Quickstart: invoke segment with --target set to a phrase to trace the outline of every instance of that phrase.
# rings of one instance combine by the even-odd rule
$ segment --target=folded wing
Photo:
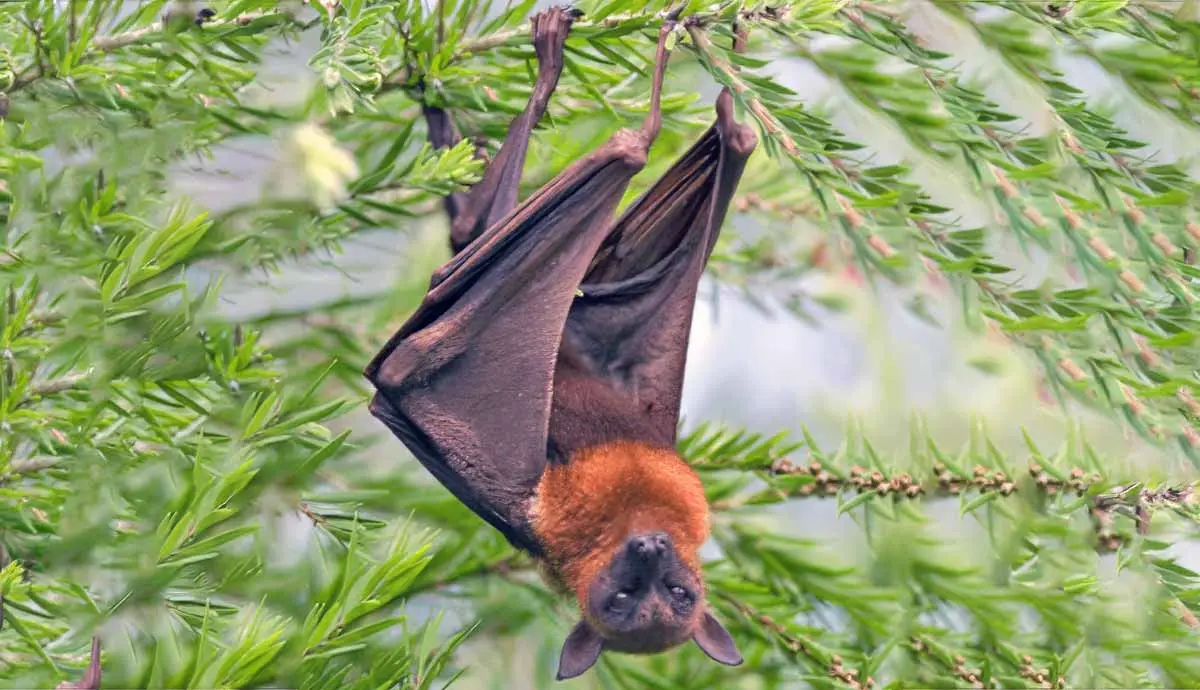
[[[568,313],[576,290],[611,226],[613,213],[631,178],[644,166],[647,151],[659,128],[659,95],[667,58],[667,25],[660,36],[650,113],[642,131],[620,130],[604,146],[575,163],[468,244],[436,274],[421,305],[367,367],[366,375],[378,389],[369,407],[447,489],[519,547],[536,554],[541,551],[526,521],[530,497],[545,467],[554,367]]]

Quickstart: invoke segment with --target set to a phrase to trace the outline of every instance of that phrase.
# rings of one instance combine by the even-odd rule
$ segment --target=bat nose
[[[647,560],[656,559],[666,553],[670,547],[670,539],[664,532],[657,532],[651,534],[641,535],[632,539],[630,545],[633,551],[640,557]]]

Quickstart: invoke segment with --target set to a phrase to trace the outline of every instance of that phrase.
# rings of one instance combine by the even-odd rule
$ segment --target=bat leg
[[[444,206],[451,221],[451,248],[455,254],[510,212],[516,205],[520,180],[533,130],[544,115],[563,70],[565,43],[572,22],[578,15],[577,11],[555,6],[531,17],[533,43],[538,63],[538,73],[532,92],[524,110],[510,125],[508,132],[496,156],[488,165],[482,180],[467,193],[457,193],[447,198]],[[440,108],[425,107],[424,114],[433,148],[451,147],[461,139],[448,113]]]
[[[564,326],[575,292],[599,246],[611,228],[612,215],[632,177],[642,169],[660,118],[660,93],[667,60],[666,40],[672,27],[669,22],[660,33],[650,112],[641,131],[620,130],[603,146],[574,163],[476,238],[439,270],[420,306],[368,365],[365,374],[378,390],[369,408],[452,494],[508,537],[512,544],[536,553],[537,543],[527,522],[529,501],[545,467],[553,374]]]
[[[752,127],[738,122],[735,117],[733,97],[728,87],[722,89],[715,106],[718,126],[722,135],[722,140],[728,147],[735,158],[748,159],[757,145],[757,136]],[[733,49],[735,53],[744,53],[747,37],[745,29],[735,23]],[[730,189],[728,194],[732,195],[734,189]]]
[[[422,105],[422,112],[427,125],[428,137],[432,146],[435,150],[440,149],[451,148],[458,143],[461,137],[448,112],[441,108]],[[466,200],[466,194],[462,192],[455,192],[443,198],[443,206],[452,224],[462,213]],[[452,242],[452,251],[457,251],[454,247]]]

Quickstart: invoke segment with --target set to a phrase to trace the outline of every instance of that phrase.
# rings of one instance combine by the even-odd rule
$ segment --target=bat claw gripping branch
[[[539,63],[539,72],[559,74],[563,67],[563,54],[566,41],[571,25],[578,16],[567,8],[555,6],[532,17],[532,38],[536,55]],[[546,87],[542,79],[535,86]],[[544,97],[549,99],[549,92]],[[557,81],[557,75],[553,80]]]

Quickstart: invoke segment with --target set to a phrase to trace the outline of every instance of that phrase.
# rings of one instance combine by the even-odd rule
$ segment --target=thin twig
[[[69,12],[68,39],[69,45],[73,45],[77,39],[78,21],[78,9],[77,0],[69,0]]]
[[[494,561],[485,562],[476,567],[449,577],[428,582],[409,589],[405,595],[410,597],[420,594],[438,591],[450,586],[472,579],[488,577],[494,575],[506,577],[518,572],[531,571],[533,568],[523,556],[516,554]]]
[[[0,474],[0,485],[1,485],[18,478],[58,466],[62,462],[62,458],[46,457],[39,457],[10,464],[9,468]]]
[[[76,388],[91,375],[92,371],[90,368],[87,372],[69,375],[59,378],[41,382],[33,385],[30,390],[32,394],[40,396],[52,395]]]
[[[147,38],[165,30],[167,20],[161,20],[141,28],[122,33],[109,36],[96,36],[92,42],[92,49],[103,52],[107,52],[139,43]],[[245,13],[231,19],[214,19],[204,22],[202,30],[207,31],[244,26],[260,18],[275,16],[289,20],[294,18],[291,13],[283,10],[271,10]]]
[[[875,685],[875,681],[869,677],[860,682],[858,670],[845,667],[841,658],[835,654],[830,654],[814,641],[791,632],[786,625],[766,614],[758,611],[748,604],[726,593],[716,595],[733,606],[749,623],[760,626],[792,655],[805,658],[815,665],[825,670],[830,678],[856,690],[865,690]]]
[[[85,62],[101,54],[149,41],[159,37],[165,30],[167,20],[160,20],[144,27],[117,34],[106,36],[97,36],[92,39],[89,49],[84,53],[79,62]],[[208,31],[245,26],[260,18],[276,16],[288,20],[294,20],[292,13],[282,10],[271,10],[246,13],[230,19],[214,19],[204,22],[203,30]],[[18,74],[8,92],[16,92],[36,81],[43,76],[38,57],[38,64]]]
[[[1200,627],[1200,619],[1181,601],[1177,599],[1175,603],[1176,608],[1181,621],[1191,628],[1195,628]]]

